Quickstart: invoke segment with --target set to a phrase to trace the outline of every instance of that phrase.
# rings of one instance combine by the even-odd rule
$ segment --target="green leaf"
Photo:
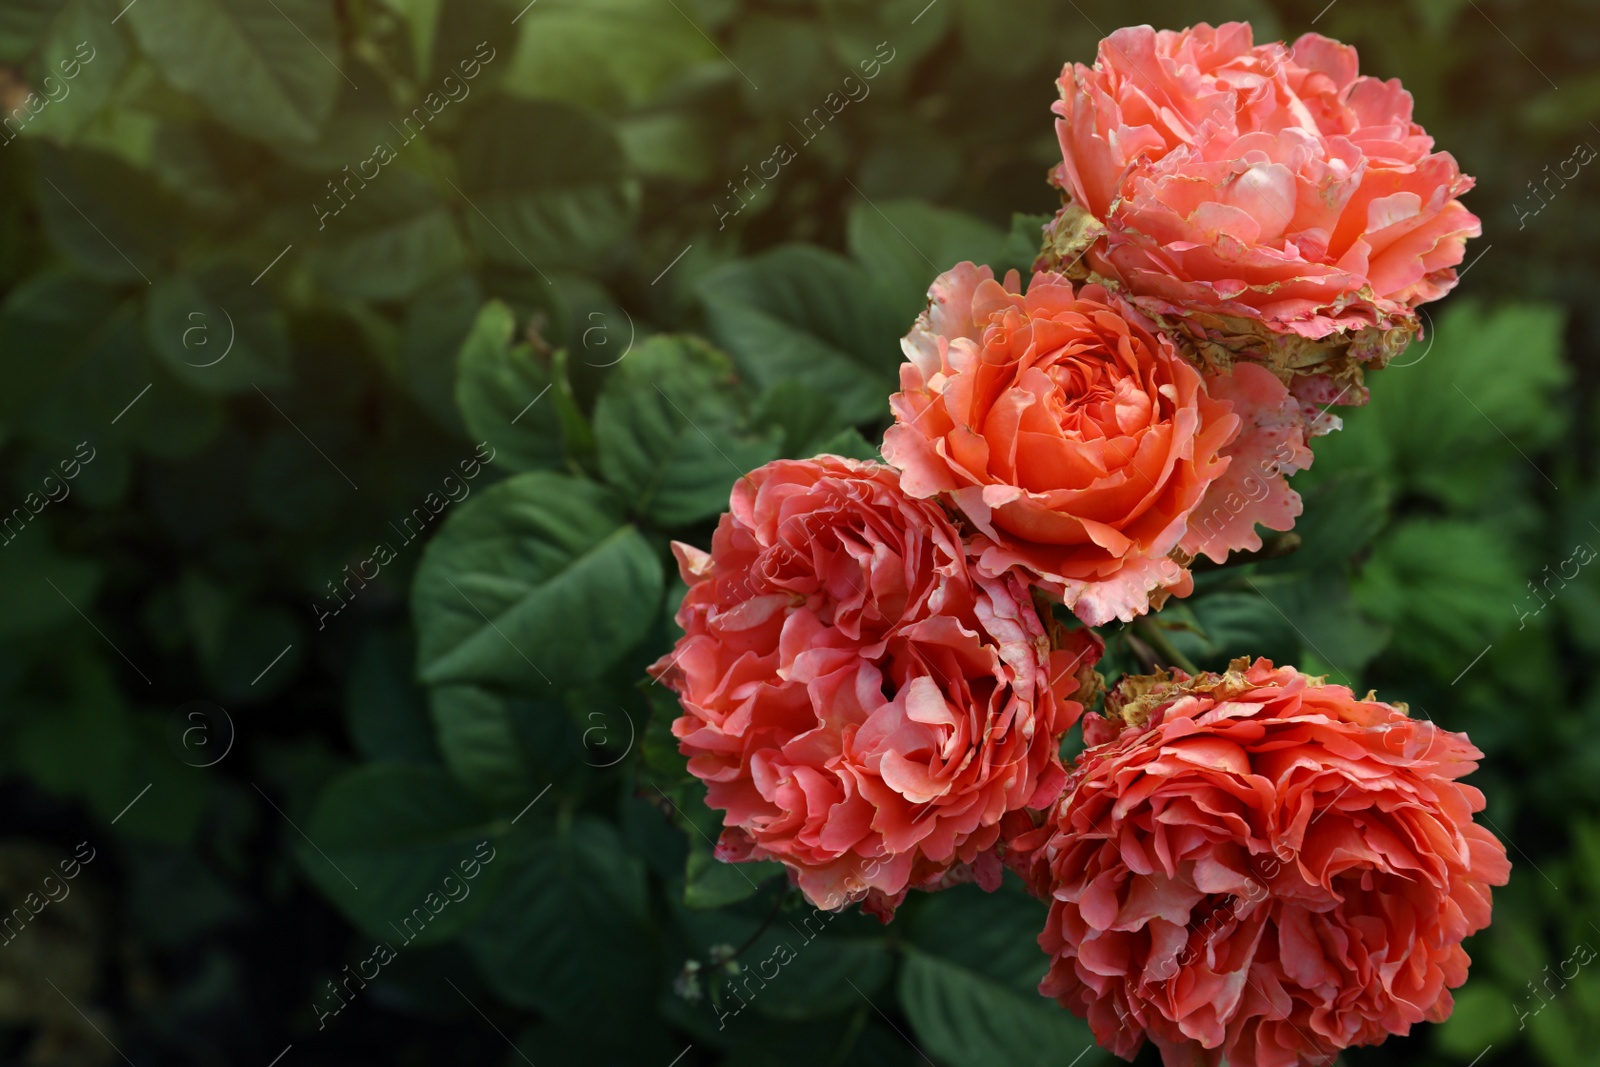
[[[519,20],[520,35],[504,85],[505,92],[522,97],[563,99],[582,106],[621,110],[647,102],[669,83],[699,66],[731,78],[737,75],[723,64],[710,40],[705,39],[686,15],[651,0],[543,0]]]
[[[473,207],[466,217],[474,243],[492,262],[537,272],[564,266],[592,267],[629,232],[638,209],[639,189],[625,174],[625,156],[616,135],[605,123],[574,107],[551,101],[525,102],[503,101],[479,114],[468,131],[460,160],[463,189]]]
[[[71,139],[105,108],[128,66],[130,51],[126,37],[113,22],[119,7],[111,0],[68,0],[51,26],[40,53],[35,84],[52,101],[23,127],[28,135],[42,134],[58,139]]]
[[[611,370],[629,356],[635,343],[651,332],[648,328],[642,331],[630,312],[620,306],[607,289],[596,280],[580,272],[567,270],[550,274],[550,285],[539,279],[528,279],[522,290],[508,293],[506,297],[521,305],[515,298],[525,294],[537,308],[529,324],[529,334],[537,333],[545,345],[553,349],[551,363],[554,368],[563,351],[570,352],[566,375],[582,409],[589,410]],[[562,389],[559,374],[557,392]]]
[[[413,681],[414,647],[404,634],[395,631],[371,630],[362,642],[346,684],[345,706],[350,735],[356,750],[368,761],[436,765],[439,760],[425,697]]]
[[[727,71],[733,73],[747,107],[757,115],[798,116],[802,124],[813,105],[819,108],[824,129],[833,119],[825,100],[834,92],[836,106],[847,106],[835,65],[830,61],[827,37],[820,23],[807,12],[769,14],[758,10],[746,13],[733,24]],[[741,70],[752,77],[748,82],[738,75]],[[750,173],[760,170],[759,164]]]
[[[907,327],[926,305],[928,288],[940,273],[965,260],[984,265],[999,257],[1006,243],[1006,234],[978,219],[916,200],[860,201],[852,206],[848,220],[848,249],[878,284]]]
[[[224,414],[220,402],[204,394],[197,394],[170,377],[164,368],[158,364],[150,367],[150,391],[129,414],[124,424],[132,441],[148,456],[165,461],[179,461],[194,456],[207,446],[224,426]],[[144,339],[140,337],[136,351],[144,354]],[[126,359],[127,348],[122,353]]]
[[[882,65],[878,75],[885,79],[883,85],[904,84],[910,79],[917,60],[937,45],[947,32],[953,15],[953,3],[928,3],[924,0],[823,0],[821,8],[832,39],[835,56],[844,66],[866,72],[874,68],[859,68],[860,63],[875,61]]]
[[[882,419],[888,415],[887,396],[894,391],[900,356],[899,339],[907,323],[884,301],[863,269],[838,255],[813,247],[796,245],[779,248],[750,260],[734,262],[702,279],[698,287],[715,339],[733,354],[741,369],[759,388],[766,389],[785,381],[795,381],[835,399],[840,417],[852,425]]]
[[[1357,601],[1372,617],[1391,624],[1404,639],[1401,647],[1410,655],[1434,666],[1439,677],[1452,678],[1517,618],[1518,605],[1533,611],[1541,605],[1493,532],[1479,524],[1448,520],[1414,519],[1400,525],[1379,543],[1353,589]]]
[[[686,906],[697,909],[719,909],[749,898],[759,890],[762,884],[783,873],[782,865],[773,861],[729,863],[715,857],[713,846],[691,831],[689,838],[690,851],[686,862],[683,900]]]
[[[1008,271],[1014,269],[1025,279],[1031,276],[1033,263],[1038,257],[1043,240],[1043,228],[1052,221],[1052,215],[1032,215],[1014,212],[1010,230],[1000,251],[989,263],[997,277],[1003,278]]]
[[[1300,641],[1300,665],[1310,670],[1311,657],[1331,670],[1335,681],[1359,689],[1366,666],[1388,646],[1393,629],[1380,618],[1375,621],[1359,609],[1346,580],[1336,574],[1322,572],[1280,578],[1263,576],[1252,581],[1253,590],[1273,614],[1282,616]],[[1259,650],[1240,647],[1238,654],[1264,654]]]
[[[8,592],[0,602],[0,640],[13,641],[29,633],[44,634],[80,619],[73,605],[91,603],[101,578],[101,564],[59,553],[50,545],[50,531],[46,522],[33,529],[34,518],[45,511],[46,490],[41,484],[41,491],[26,493],[10,511],[0,515],[0,587]],[[66,484],[70,495],[72,484],[56,472],[54,485]],[[42,505],[37,513],[28,506],[30,499]]]
[[[267,6],[248,0],[139,0],[126,14],[141,47],[171,84],[189,95],[238,132],[266,140],[312,141],[333,108],[343,78],[336,64],[342,60],[332,6],[319,0],[276,0]]]
[[[713,176],[713,169],[716,165],[715,135],[710,128],[709,115],[681,112],[659,112],[627,116],[618,120],[617,133],[627,156],[631,172],[645,178],[668,178],[691,184],[703,183]]]
[[[644,740],[645,790],[652,800],[664,799],[671,809],[672,822],[682,831],[689,852],[685,860],[683,902],[687,907],[699,910],[720,909],[753,896],[762,884],[783,873],[782,865],[774,861],[730,863],[715,858],[714,845],[722,829],[722,815],[705,804],[706,790],[702,781],[689,775],[685,759],[671,734],[670,724],[681,712],[676,697],[660,685],[651,685],[645,692],[652,709]]]
[[[147,395],[117,423],[112,422],[152,381],[142,325],[133,306],[123,304],[114,290],[73,275],[41,274],[10,293],[0,312],[0,369],[7,386],[0,394],[0,410],[12,432],[25,431],[41,443],[50,442],[67,459],[79,442],[87,440],[97,458],[117,441],[134,435],[142,424]]]
[[[1085,1024],[1055,1003],[1040,996],[1035,987],[1047,968],[1047,959],[1035,940],[1045,921],[1045,907],[1009,886],[992,895],[964,885],[930,899],[920,912],[899,981],[899,997],[920,1045],[941,1062],[963,1067],[986,1067],[998,1063],[1045,1067],[1080,1066],[1110,1063],[1110,1055],[1097,1048]]]
[[[383,0],[384,4],[403,18],[409,30],[413,49],[413,64],[419,75],[426,75],[429,70],[434,41],[444,0]]]
[[[41,37],[46,33],[60,6],[60,0],[11,0],[0,7],[0,61],[19,64],[36,46]]]
[[[864,461],[883,461],[879,449],[870,442],[856,429],[849,428],[819,443],[816,449],[816,454],[831,454]]]
[[[1547,1003],[1538,992],[1528,990],[1525,984],[1519,992],[1520,1009],[1529,1013],[1526,1023],[1532,1055],[1525,1062],[1548,1064],[1558,1067],[1585,1067],[1592,1062],[1595,1044],[1600,1038],[1600,1026],[1596,1025],[1595,1014],[1600,1002],[1600,980],[1591,969],[1578,972],[1570,983],[1554,985],[1554,994]],[[1544,974],[1536,974],[1532,980],[1536,990],[1542,986],[1548,992],[1552,987],[1544,984]],[[1494,1014],[1504,1026],[1504,1011]]]
[[[1000,5],[987,4],[980,0],[958,0],[959,31],[965,51],[974,65],[988,75],[1014,79],[1018,72],[1033,70],[1044,60],[1059,60],[1059,55],[1066,55],[1052,25],[1052,15],[1061,8],[1047,0],[1018,0]]]
[[[83,271],[106,281],[149,283],[184,236],[183,214],[176,201],[147,175],[117,158],[103,153],[41,146],[37,200],[46,229],[54,243]]]
[[[1450,1018],[1433,1030],[1435,1046],[1445,1052],[1469,1061],[1492,1045],[1504,1044],[1513,1039],[1518,1027],[1513,1002],[1516,998],[1508,996],[1505,991],[1486,979],[1475,979],[1454,993],[1455,1008]]]
[[[791,1021],[821,1018],[864,1007],[869,1002],[888,1003],[878,999],[894,969],[894,956],[880,926],[857,911],[826,912],[811,908],[782,908],[764,931],[762,918],[774,905],[769,902],[745,909],[677,913],[684,937],[700,953],[714,944],[745,945],[735,974],[708,973],[703,976],[710,996],[709,1011],[718,1020],[717,1030],[736,1034],[757,1024],[752,1015]]]
[[[133,872],[126,899],[128,910],[142,936],[164,949],[176,948],[222,926],[245,918],[249,914],[241,897],[197,856],[182,852],[131,850],[129,856]]]
[[[1260,567],[1262,573],[1312,573],[1342,566],[1367,548],[1389,522],[1391,501],[1388,487],[1375,472],[1363,469],[1337,475],[1314,486],[1302,494],[1304,510],[1295,523],[1294,531],[1301,539],[1301,547],[1285,557],[1263,563]]]
[[[703,343],[687,337],[655,337],[642,344],[611,374],[594,410],[600,470],[625,495],[636,512],[665,527],[685,525],[724,511],[734,481],[777,456],[776,434],[761,436],[749,427],[744,404],[727,357]]]
[[[383,174],[355,194],[348,204],[328,194],[318,203],[329,213],[322,223],[323,244],[313,250],[312,261],[320,283],[335,292],[363,299],[394,300],[410,297],[430,282],[458,271],[465,259],[465,248],[454,221],[432,186],[417,174],[402,170]]]
[[[1566,92],[1555,86],[1523,102],[1517,126],[1534,131],[1558,144],[1566,133],[1581,130],[1600,107],[1600,72],[1587,72],[1565,80]],[[1413,7],[1441,36],[1449,30],[1449,22],[1458,9],[1465,7],[1469,0],[1450,0],[1431,4],[1413,0]],[[1520,220],[1526,212],[1526,208],[1519,204],[1513,209]],[[1542,208],[1531,212],[1531,217],[1537,217],[1544,212]],[[1525,186],[1517,192],[1522,196],[1529,195]],[[1543,197],[1535,195],[1542,203]]]
[[[1346,430],[1318,444],[1313,481],[1363,465],[1381,470],[1401,485],[1456,507],[1470,507],[1505,489],[1506,481],[1545,485],[1545,477],[1527,458],[1564,434],[1567,416],[1557,397],[1572,373],[1562,359],[1563,314],[1556,305],[1504,304],[1489,309],[1470,301],[1452,301],[1429,335],[1371,378],[1371,403],[1346,415]]]
[[[587,474],[595,472],[597,449],[593,427],[584,413],[573,378],[576,369],[568,349],[555,349],[551,356],[551,369],[555,387],[552,397],[560,427],[565,452],[571,465]]]
[[[466,932],[462,942],[495,992],[508,1003],[568,1020],[602,1022],[618,1011],[624,1015],[643,1006],[658,981],[653,946],[643,926],[646,896],[644,866],[628,850],[610,823],[582,815],[547,835],[520,834],[504,843],[505,882],[479,922]]]
[[[175,847],[192,847],[209,803],[210,781],[180,761],[174,760],[169,739],[169,721],[160,716],[135,712],[130,718],[133,742],[127,751],[119,796],[109,798],[101,791],[94,801],[95,811],[103,820],[114,820],[118,834],[144,844],[153,843]],[[148,793],[128,807],[148,784]]]
[[[589,768],[603,770],[618,766],[634,750],[641,730],[648,726],[649,707],[638,688],[643,669],[642,649],[636,649],[627,667],[612,672],[607,678],[568,690],[559,706],[525,699],[512,702],[524,745],[533,751],[539,764],[554,773],[563,760],[577,760]],[[535,742],[535,736],[557,735],[567,751],[557,751],[557,745]]]
[[[500,829],[478,803],[438,769],[394,765],[360,767],[337,778],[323,790],[305,826],[306,841],[295,848],[303,870],[324,895],[369,936],[384,938],[397,947],[443,943],[469,925],[485,904],[502,869],[492,863]]]
[[[515,472],[559,465],[562,458],[561,426],[555,400],[547,395],[553,381],[547,368],[535,360],[531,345],[525,341],[514,344],[515,314],[500,300],[484,304],[459,354],[455,390],[457,404],[470,433],[477,439],[491,442],[498,463]]]
[[[758,402],[755,419],[758,425],[776,427],[783,432],[781,455],[791,458],[805,458],[816,454],[820,443],[851,427],[839,419],[834,401],[829,397],[797,381],[783,381],[767,391]]]
[[[1251,591],[1224,591],[1194,598],[1189,605],[1205,639],[1195,653],[1205,666],[1219,668],[1238,656],[1264,656],[1277,662],[1295,662],[1300,648],[1300,639],[1292,624],[1264,595]],[[1191,642],[1182,640],[1179,647],[1190,648]],[[1174,639],[1187,636],[1180,631],[1172,634]]]
[[[1555,542],[1557,547],[1536,577],[1541,584],[1553,575],[1556,581],[1569,583],[1558,586],[1563,594],[1554,601],[1565,624],[1566,632],[1578,646],[1590,652],[1600,651],[1600,568],[1584,564],[1582,560],[1594,561],[1600,541],[1600,484],[1593,484],[1579,497],[1563,495],[1563,527]],[[1518,611],[1531,610],[1531,606],[1525,603]]]
[[[641,779],[648,790],[666,797],[671,804],[682,806],[685,795],[694,796],[699,809],[705,810],[708,818],[715,819],[703,806],[704,784],[688,773],[686,757],[682,755],[671,729],[672,723],[683,713],[676,694],[656,681],[644,687],[644,695],[649,708],[649,720],[643,732]],[[675,578],[672,592],[674,600],[680,603],[685,589],[680,578]],[[673,815],[682,824],[682,812],[676,806]],[[694,833],[685,825],[686,832]]]
[[[928,896],[912,916],[910,939],[922,951],[934,955],[1016,993],[1039,999],[1037,988],[1047,969],[1048,958],[1037,943],[1038,932],[1045,926],[1046,905],[1025,894],[1008,878],[999,891],[990,894],[970,885]]]
[[[497,91],[508,71],[509,59],[520,24],[538,8],[527,8],[528,0],[518,4],[481,2],[477,0],[443,0],[436,23],[428,79],[441,89],[449,90],[456,82],[445,84],[445,78],[453,77],[472,91],[487,93]]]
[[[415,166],[428,150],[426,137],[414,152],[405,149],[432,117],[425,105],[416,105],[423,127],[415,117],[402,128],[402,124],[412,112],[402,112],[390,96],[359,91],[353,84],[341,81],[336,104],[312,141],[278,141],[271,146],[277,158],[316,178],[307,183],[296,183],[290,210],[309,221],[320,221],[324,213],[337,214],[342,203],[361,192],[368,183],[379,181],[393,159],[404,152],[405,166]],[[384,76],[377,69],[357,58],[344,65],[351,79],[370,85]]]
[[[277,791],[279,795],[274,801],[282,812],[303,828],[307,825],[324,790],[352,768],[349,760],[332,751],[321,737],[302,735],[295,740],[259,739],[254,759],[261,780],[253,783],[251,795],[261,797],[254,789]],[[285,830],[289,837],[304,840],[292,831]],[[286,838],[286,852],[293,848],[292,840]]]
[[[764,1016],[787,1020],[801,1020],[821,1018],[861,1006],[863,996],[872,997],[887,983],[894,969],[894,955],[886,948],[886,938],[869,939],[837,936],[818,936],[808,940],[792,927],[779,926],[776,940],[783,941],[786,952],[771,949],[759,954],[752,952],[747,967],[753,970],[757,979],[770,972],[764,969],[782,963],[777,975],[749,1006]]]
[[[507,697],[474,685],[446,685],[433,688],[430,698],[430,711],[445,764],[458,781],[487,800],[508,804],[516,798],[533,795],[532,781],[522,756]]]
[[[948,118],[937,126],[914,113],[894,115],[874,112],[872,143],[861,162],[857,181],[862,197],[912,196],[934,201],[951,199],[967,174],[969,146],[956,139]]]
[[[301,632],[295,620],[282,605],[248,605],[234,614],[216,641],[214,654],[207,657],[204,667],[214,690],[223,699],[239,701],[268,698],[294,681],[303,655],[299,649]],[[272,672],[255,684],[250,681],[259,674],[261,664],[272,663],[281,653],[283,657],[274,663]]]
[[[419,631],[419,670],[428,683],[471,682],[529,688],[543,695],[569,683],[600,677],[647,633],[662,592],[663,576],[660,561],[636,529],[624,523],[615,499],[594,483],[550,473],[532,471],[496,485],[459,507],[428,547],[413,586],[413,611]]]
[[[853,426],[842,422],[832,399],[796,381],[784,381],[773,387],[760,400],[754,420],[756,425],[776,427],[784,433],[780,455],[790,458],[806,458],[825,453],[865,460],[881,460],[877,448]]]
[[[70,656],[67,691],[51,701],[51,706],[20,715],[14,739],[15,759],[25,774],[51,793],[85,799],[108,819],[117,814],[117,808],[130,802],[145,783],[130,787],[129,755],[135,743],[134,726],[111,674],[103,663],[81,652]],[[40,600],[56,595],[44,584]],[[89,607],[92,601],[78,601]]]
[[[251,273],[237,265],[229,264],[197,273],[174,275],[163,279],[152,291],[147,305],[146,324],[149,343],[178,379],[206,393],[225,394],[288,384],[291,356],[287,322],[267,289],[251,285]]]
[[[408,305],[399,344],[399,365],[409,393],[437,423],[460,434],[465,435],[464,423],[454,400],[459,351],[472,329],[484,301],[481,288],[471,275],[461,274],[430,286]]]
[[[82,653],[57,660],[65,677],[60,691],[38,706],[23,706],[15,739],[15,758],[26,774],[48,791],[84,801],[98,819],[115,825],[115,831],[125,838],[184,847],[192,842],[205,808],[207,779],[173,756],[166,739],[167,721],[161,717],[130,712],[120,690],[122,685],[103,661]],[[137,678],[130,665],[127,677]]]
[[[329,515],[335,513],[351,491],[350,485],[286,422],[265,430],[254,443],[247,484],[248,500],[254,512],[275,526],[297,531],[313,529]],[[337,613],[343,595],[335,593],[338,584],[324,577],[325,586],[318,592],[330,611]],[[320,612],[312,610],[321,628],[324,624]],[[425,505],[421,509],[422,515],[432,517]]]

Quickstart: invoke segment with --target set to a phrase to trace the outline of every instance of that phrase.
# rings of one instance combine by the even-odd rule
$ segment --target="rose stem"
[[[1193,676],[1201,673],[1198,667],[1186,656],[1175,647],[1159,624],[1149,617],[1142,617],[1135,624],[1135,628],[1167,667],[1176,667]]]

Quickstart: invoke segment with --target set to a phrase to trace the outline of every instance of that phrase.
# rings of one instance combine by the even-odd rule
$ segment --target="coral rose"
[[[1052,804],[1064,780],[1058,742],[1084,710],[1069,697],[1091,673],[1102,645],[1085,630],[1067,636],[1055,650],[1025,585],[1015,576],[985,577],[971,567],[958,532],[938,504],[907,498],[891,468],[825,455],[809,461],[775,461],[739,480],[708,552],[674,544],[688,591],[676,618],[686,634],[650,671],[679,694],[683,713],[672,726],[692,773],[706,783],[708,805],[725,813],[720,858],[781,860],[811,902],[829,910],[865,898],[885,921],[906,890],[974,877],[993,886],[1001,870],[992,850],[1007,812]]]
[[[1156,321],[1182,330],[1209,364],[1224,366],[1237,355],[1266,360],[1283,376],[1317,374],[1326,384],[1312,402],[1343,393],[1344,402],[1365,402],[1359,367],[1380,366],[1420,331],[1416,307],[1452,289],[1467,239],[1481,233],[1480,221],[1456,199],[1474,184],[1412,119],[1412,98],[1398,83],[1359,75],[1356,50],[1311,33],[1287,47],[1279,42],[1255,47],[1248,23],[1157,32],[1147,26],[1120,29],[1101,42],[1095,66],[1069,65],[1061,75],[1057,127],[1064,160],[1051,177],[1071,199],[1048,232],[1040,267],[1073,270],[1121,288]]]
[[[940,277],[930,290],[930,306],[905,340],[900,392],[890,399],[896,422],[884,436],[883,457],[902,471],[901,484],[914,497],[947,496],[978,532],[979,568],[990,576],[1018,566],[1060,597],[1090,626],[1138,616],[1169,590],[1184,594],[1190,587],[1179,546],[1188,533],[1187,520],[1228,467],[1227,450],[1241,423],[1227,402],[1210,397],[1198,371],[1140,316],[1099,286],[1074,287],[1059,274],[1037,274],[1023,296],[1015,271],[1001,285],[988,269],[965,262]],[[1241,520],[1224,511],[1207,547],[1221,554],[1241,540],[1238,524],[1253,528],[1254,506]],[[1256,384],[1283,392],[1279,382]]]
[[[1287,532],[1303,509],[1299,495],[1289,487],[1288,476],[1311,465],[1313,456],[1307,442],[1313,431],[1301,404],[1278,379],[1258,364],[1241,361],[1228,370],[1204,375],[1206,389],[1211,398],[1228,402],[1242,423],[1238,436],[1220,451],[1229,465],[1209,486],[1199,506],[1189,517],[1180,549],[1189,558],[1204,554],[1219,564],[1234,550],[1260,550],[1263,546],[1256,525]]]
[[[1107,700],[1107,715],[1084,721],[1089,748],[1080,757],[1061,800],[1043,826],[1018,836],[1007,858],[1051,905],[1040,943],[1053,960],[1039,990],[1087,1020],[1101,1044],[1130,1060],[1149,1036],[1169,1067],[1271,1067],[1332,1063],[1339,1050],[1407,1033],[1414,1023],[1445,1019],[1470,964],[1461,941],[1490,923],[1490,885],[1504,885],[1510,870],[1502,844],[1472,818],[1485,805],[1480,791],[1459,783],[1481,755],[1465,737],[1407,717],[1404,710],[1262,661],[1237,660],[1224,675],[1127,678]]]

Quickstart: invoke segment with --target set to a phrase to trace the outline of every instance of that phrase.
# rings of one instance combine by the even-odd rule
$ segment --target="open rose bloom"
[[[1292,1067],[1331,1063],[1342,1048],[1377,1042],[1447,1016],[1470,963],[1460,942],[1490,921],[1490,886],[1505,884],[1510,868],[1500,842],[1472,818],[1485,805],[1481,792],[1459,783],[1481,755],[1464,737],[1409,718],[1403,710],[1266,662],[1237,660],[1224,675],[1160,675],[1126,679],[1108,699],[1106,716],[1085,720],[1086,749],[1045,825],[1016,835],[1008,858],[1051,905],[1040,943],[1052,960],[1040,990],[1087,1020],[1101,1044],[1130,1060],[1149,1037],[1168,1066]]]
[[[1311,463],[1296,401],[1271,373],[1247,364],[1203,378],[1143,316],[1098,285],[1075,288],[1061,275],[1038,273],[1024,295],[1015,272],[1001,285],[989,269],[964,262],[940,277],[930,289],[930,306],[905,340],[900,392],[890,399],[896,422],[885,434],[883,455],[902,472],[901,484],[911,496],[948,498],[977,531],[978,569],[991,576],[1015,567],[1058,596],[1088,625],[1135,618],[1169,594],[1189,592],[1188,559],[1202,551],[1219,561],[1232,549],[1261,547],[1255,523],[1288,530],[1301,507],[1284,476]]]
[[[1294,388],[1308,404],[1365,402],[1361,366],[1380,366],[1421,331],[1416,307],[1451,290],[1467,239],[1481,233],[1479,220],[1458,201],[1473,183],[1412,119],[1412,98],[1398,83],[1359,75],[1356,49],[1312,33],[1293,43],[1254,46],[1249,24],[1233,23],[1174,32],[1135,27],[1118,30],[1101,43],[1095,66],[1069,65],[1061,77],[1057,128],[1064,159],[1052,178],[1070,198],[1047,235],[1040,267],[1090,275],[1121,291],[1159,322],[1183,333],[1208,365],[1225,366],[1239,357],[1263,360],[1287,380],[1291,374],[1311,377]]]
[[[928,888],[965,879],[997,885],[1001,867],[993,852],[1004,814],[1051,804],[1065,779],[1058,752],[1061,736],[1083,713],[1070,698],[1099,656],[1100,640],[1085,630],[1062,636],[1054,650],[1026,586],[1015,576],[985,577],[970,564],[960,536],[938,504],[907,498],[889,467],[823,455],[811,461],[775,461],[737,481],[708,553],[681,543],[673,545],[689,589],[677,617],[686,634],[651,672],[680,695],[683,714],[672,726],[692,773],[706,782],[708,805],[726,812],[718,853],[724,860],[771,859],[783,862],[810,901],[828,910],[862,898],[885,920],[908,888]]]

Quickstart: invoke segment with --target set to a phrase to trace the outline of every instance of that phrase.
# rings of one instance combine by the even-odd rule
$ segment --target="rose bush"
[[[907,890],[972,878],[994,885],[1001,867],[991,851],[1006,813],[1053,802],[1065,777],[1057,751],[1061,736],[1083,713],[1071,697],[1099,655],[1099,639],[1080,629],[1053,648],[1025,585],[1014,575],[986,576],[972,566],[956,529],[937,504],[908,498],[885,466],[824,455],[813,460],[773,462],[738,481],[708,553],[679,542],[673,546],[689,589],[676,618],[686,634],[650,671],[680,695],[683,713],[672,725],[691,772],[707,784],[707,804],[726,813],[718,853],[723,860],[781,860],[810,901],[825,909],[864,899],[886,920]]]
[[[1041,943],[1052,963],[1040,990],[1087,1020],[1101,1044],[1129,1060],[1149,1037],[1169,1067],[1228,1063],[1234,1067],[1285,1067],[1332,1063],[1339,1050],[1406,1033],[1418,1022],[1445,1019],[1470,962],[1460,942],[1490,922],[1490,886],[1505,884],[1510,870],[1502,844],[1472,818],[1485,804],[1481,792],[1457,781],[1475,769],[1481,754],[1463,736],[1408,717],[1405,710],[1266,662],[1238,660],[1223,674],[1127,677],[1108,698],[1106,713],[1083,722],[1087,742],[1060,801],[1042,826],[1015,833],[1007,859],[1051,905]]]
[[[1460,781],[1481,754],[1464,737],[1268,660],[1236,659],[1222,675],[1158,668],[1185,656],[1159,627],[1145,627],[1119,651],[1158,673],[1126,676],[1084,726],[1085,749],[1069,776],[1058,760],[1060,740],[1101,687],[1099,625],[1134,619],[1194,590],[1190,564],[1264,548],[1259,529],[1290,530],[1303,507],[1287,478],[1312,464],[1311,439],[1340,425],[1329,406],[1367,401],[1362,368],[1378,366],[1420,331],[1416,307],[1447,292],[1477,221],[1456,198],[1472,184],[1414,123],[1400,84],[1359,77],[1355,50],[1317,36],[1256,48],[1245,24],[1167,33],[1129,28],[1102,42],[1096,67],[1069,66],[1061,79],[1059,186],[1068,194],[1029,281],[966,261],[938,276],[909,335],[878,464],[831,457],[770,463],[740,480],[707,552],[673,543],[688,590],[677,617],[685,636],[650,671],[681,697],[672,732],[724,827],[715,853],[724,860],[777,859],[814,905],[834,909],[855,901],[887,923],[910,889],[940,889],[968,880],[994,891],[1008,862],[1049,908],[1040,943],[1052,960],[1039,990],[1086,1020],[1103,1046],[1130,1060],[1150,1040],[1173,1067],[1306,1067],[1449,1015],[1469,962],[1461,942],[1490,922],[1490,889],[1510,876],[1504,847],[1473,819],[1485,800]],[[1067,632],[1052,616],[1058,599],[1087,627]]]
[[[1069,200],[1049,232],[1040,266],[1092,276],[1118,288],[1145,312],[1182,331],[1208,362],[1222,366],[1239,356],[1264,360],[1282,375],[1315,375],[1296,389],[1308,403],[1365,402],[1359,368],[1381,365],[1421,330],[1416,307],[1451,290],[1467,239],[1481,233],[1480,221],[1457,199],[1474,184],[1412,118],[1412,97],[1398,83],[1360,75],[1355,49],[1313,33],[1286,45],[1254,45],[1249,24],[1157,32],[1147,26],[1120,29],[1101,42],[1095,66],[1068,65],[1061,76],[1057,128],[1064,159],[1052,176]]]
[[[909,1062],[1105,1066],[1085,1023],[1037,992],[1046,906],[1015,884],[909,893],[886,931],[853,907],[814,916],[777,862],[715,862],[723,821],[672,735],[680,701],[644,669],[672,651],[682,593],[672,541],[708,549],[735,482],[770,460],[833,453],[876,459],[907,333],[939,271],[966,258],[1029,281],[1044,224],[1046,150],[1063,62],[1094,63],[1100,25],[1188,26],[1195,5],[954,4],[718,3],[327,3],[227,4],[21,1],[0,5],[0,165],[3,544],[0,675],[7,822],[0,872],[11,906],[53,894],[63,856],[100,855],[38,919],[19,909],[4,935],[6,1061],[247,1065],[325,1062],[494,1062],[512,1044],[541,1066],[617,1062],[732,1067]],[[1158,617],[1105,626],[1107,676],[1270,651],[1276,663],[1321,663],[1423,705],[1491,753],[1475,776],[1521,875],[1495,906],[1450,1022],[1345,1055],[1362,1067],[1593,1067],[1597,989],[1589,963],[1600,917],[1600,700],[1600,568],[1587,564],[1600,514],[1592,431],[1598,259],[1585,94],[1594,64],[1580,4],[1249,3],[1260,43],[1310,27],[1359,45],[1364,73],[1402,76],[1428,129],[1481,183],[1462,201],[1502,211],[1500,234],[1426,323],[1430,338],[1375,381],[1374,402],[1293,486],[1307,497],[1300,517],[1280,480],[1306,458],[1294,401],[1324,407],[1351,384],[1210,350],[1155,322],[1241,424],[1169,559],[1226,553],[1227,571],[1194,560],[1195,593]],[[975,528],[943,494],[925,501],[972,544]],[[366,966],[383,940],[401,953],[374,989]],[[1274,559],[1233,568],[1257,531]],[[401,166],[370,170],[374,140],[394,146]],[[980,854],[936,883],[994,872]],[[1035,595],[1045,636],[1068,611]],[[1271,538],[1253,511],[1305,538]]]

